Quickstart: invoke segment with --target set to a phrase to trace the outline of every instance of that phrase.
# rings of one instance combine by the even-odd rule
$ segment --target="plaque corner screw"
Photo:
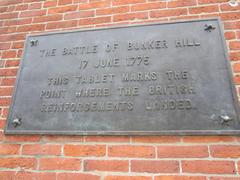
[[[20,118],[17,118],[13,119],[12,123],[14,127],[15,129],[16,127],[21,125],[21,119]]]
[[[210,32],[211,32],[211,31],[216,29],[216,27],[211,24],[205,24],[205,29],[203,30]]]
[[[219,118],[221,125],[227,125],[228,126],[230,121],[234,120],[233,119],[227,115],[220,115]]]
[[[39,45],[38,44],[38,40],[32,39],[31,38],[30,43],[31,47]]]

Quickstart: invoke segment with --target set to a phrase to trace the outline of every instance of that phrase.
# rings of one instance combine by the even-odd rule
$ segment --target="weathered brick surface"
[[[118,25],[156,23],[166,21],[170,21],[218,17],[222,20],[226,40],[234,77],[234,81],[240,94],[240,6],[233,7],[228,4],[228,0],[44,0],[0,0],[0,179],[7,180],[23,179],[52,180],[66,180],[70,179],[91,180],[238,180],[240,175],[240,138],[235,136],[68,136],[46,135],[4,135],[3,130],[5,126],[16,78],[17,72],[22,54],[25,40],[27,34],[51,31],[59,32],[63,30],[114,26]]]

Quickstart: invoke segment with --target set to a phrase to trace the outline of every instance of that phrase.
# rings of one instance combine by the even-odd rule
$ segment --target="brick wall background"
[[[57,179],[102,180],[219,180],[235,180],[240,179],[240,137],[234,136],[120,136],[67,136],[11,135],[5,136],[3,132],[10,103],[19,63],[22,53],[26,34],[38,32],[59,31],[72,29],[91,28],[116,25],[125,25],[129,24],[167,21],[187,19],[197,19],[211,17],[220,17],[224,24],[225,35],[229,51],[236,87],[240,92],[240,5],[236,7],[229,6],[226,0],[44,0],[0,0],[0,121],[0,180],[23,179],[34,179],[53,180]]]

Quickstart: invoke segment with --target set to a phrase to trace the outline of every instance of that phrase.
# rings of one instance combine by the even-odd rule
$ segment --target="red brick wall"
[[[240,138],[235,136],[139,136],[118,136],[114,137],[110,136],[105,137],[101,136],[22,136],[4,135],[3,130],[5,125],[13,89],[26,34],[38,32],[59,31],[70,29],[92,28],[105,26],[120,25],[188,19],[197,19],[209,17],[220,17],[224,23],[224,28],[236,85],[240,87],[240,5],[236,7],[229,6],[226,0],[101,0],[0,0],[0,120],[0,179],[8,180],[15,179],[51,179],[110,180],[160,180],[164,179],[171,180],[235,180],[240,179]]]

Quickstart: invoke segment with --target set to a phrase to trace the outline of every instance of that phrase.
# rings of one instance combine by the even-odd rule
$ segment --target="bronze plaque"
[[[232,77],[227,55],[223,33],[219,19],[209,19],[170,23],[131,26],[56,33],[28,36],[25,45],[24,55],[19,69],[17,82],[5,132],[7,134],[68,134],[91,135],[140,135],[163,134],[239,134],[240,127],[237,102],[235,91],[231,81]]]

